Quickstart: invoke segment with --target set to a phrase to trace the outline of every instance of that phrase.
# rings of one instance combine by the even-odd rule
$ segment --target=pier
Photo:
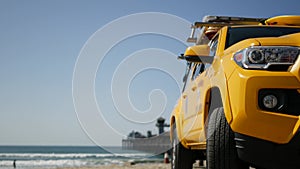
[[[160,118],[157,119],[156,127],[157,125],[159,133],[158,135],[152,135],[150,130],[149,132],[148,130],[147,136],[148,137],[144,136],[138,132],[134,132],[134,131],[129,134],[127,139],[123,139],[122,142],[122,148],[124,149],[141,151],[149,153],[157,154],[161,154],[166,152],[170,150],[171,148],[170,136],[170,132],[169,131],[165,132],[163,127],[169,127],[169,125],[165,123],[165,119],[164,119],[160,117]]]

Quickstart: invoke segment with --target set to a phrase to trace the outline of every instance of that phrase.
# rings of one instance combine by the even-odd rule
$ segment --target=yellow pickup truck
[[[247,169],[251,166],[258,169],[300,169],[300,136],[299,131],[300,119],[300,57],[300,16],[280,16],[269,18],[252,18],[217,16],[205,16],[202,22],[197,22],[192,25],[192,32],[187,41],[195,44],[186,49],[185,53],[178,58],[186,61],[186,71],[183,79],[184,83],[182,93],[172,113],[170,120],[171,127],[172,155],[172,169],[191,169],[195,160],[205,161],[208,169]]]

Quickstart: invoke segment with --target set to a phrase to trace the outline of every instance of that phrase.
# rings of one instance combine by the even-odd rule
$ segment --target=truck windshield
[[[277,37],[290,34],[296,33],[300,32],[300,28],[284,27],[273,27],[267,26],[269,27],[230,27],[228,30],[228,31],[225,49],[236,43],[243,40],[251,38],[268,37]]]

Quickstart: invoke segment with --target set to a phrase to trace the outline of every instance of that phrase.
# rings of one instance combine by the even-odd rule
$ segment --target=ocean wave
[[[70,160],[27,160],[29,161],[23,160],[17,160],[16,162],[16,166],[18,166],[18,168],[36,168],[41,167],[46,168],[65,167],[73,167],[90,166],[99,165],[102,163],[95,161],[76,160],[72,160],[68,159]],[[7,167],[12,166],[13,162],[10,160],[5,160],[1,161],[0,159],[0,167]]]
[[[68,154],[63,153],[59,154],[55,153],[0,153],[0,159],[3,158],[13,158],[11,157],[18,158],[117,158],[115,157],[122,158],[122,157],[127,158],[125,157],[132,158],[145,157],[149,156],[149,154],[141,153],[131,154],[133,153],[123,154],[122,153],[116,154],[99,154],[81,153],[66,153]]]
[[[97,166],[114,164],[115,165],[123,165],[123,164],[128,162],[133,161],[136,163],[146,163],[161,162],[161,160],[156,159],[141,159],[136,161],[131,159],[132,160],[126,159],[121,159],[115,158],[117,159],[88,159],[90,160],[84,159],[67,159],[61,160],[63,159],[57,160],[17,160],[16,162],[16,166],[20,169],[25,168],[23,169],[32,168],[53,168],[74,167],[92,167]],[[0,160],[0,169],[4,168],[7,169],[8,167],[12,167],[13,163],[13,160]]]
[[[93,167],[97,166],[114,164],[115,165],[122,165],[130,161],[133,161],[137,163],[159,162],[159,160],[147,159],[134,160],[132,159],[123,159],[117,158],[111,159],[103,158],[101,159],[71,159],[41,160],[32,159],[30,160],[16,160],[16,164],[19,169],[36,168],[54,168],[75,167]],[[7,169],[8,167],[12,167],[13,163],[13,160],[0,160],[0,169]]]
[[[22,169],[54,168],[73,167],[83,167],[81,166],[90,167],[113,164],[120,165],[128,162],[133,160],[136,162],[138,161],[144,163],[144,162],[158,160],[150,154],[146,153],[129,151],[116,148],[115,153],[99,152],[101,153],[95,152],[94,153],[95,149],[79,148],[63,148],[59,147],[59,151],[64,151],[62,152],[57,152],[58,147],[32,147],[26,148],[25,152],[23,147],[2,147],[2,151],[0,154],[0,169],[13,168],[13,161],[16,160],[17,168]],[[34,153],[31,151],[37,151],[38,148],[38,152]],[[81,151],[92,151],[90,152],[80,152]],[[78,150],[79,152],[73,152]]]

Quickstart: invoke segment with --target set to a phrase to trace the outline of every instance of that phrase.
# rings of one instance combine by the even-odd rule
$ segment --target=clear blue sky
[[[88,39],[99,29],[118,18],[137,13],[146,12],[160,12],[175,15],[190,22],[199,21],[204,15],[222,15],[256,17],[268,17],[285,14],[299,15],[299,2],[292,0],[281,1],[261,0],[242,1],[238,0],[221,0],[209,1],[193,0],[189,1],[159,0],[91,0],[87,1],[81,0],[30,0],[26,1],[8,0],[0,0],[0,90],[0,145],[90,145],[94,144],[81,128],[74,108],[72,94],[72,80],[75,64],[81,50]],[[149,48],[160,48],[175,54],[183,52],[185,45],[167,37],[149,34],[144,36],[136,36],[116,45],[107,55],[98,70],[95,81],[95,96],[104,118],[114,130],[109,131],[95,125],[94,131],[99,132],[104,138],[100,145],[120,145],[122,139],[133,127],[145,133],[147,129],[157,132],[152,123],[127,125],[118,113],[109,92],[111,78],[122,59],[138,51]],[[138,109],[147,112],[149,105],[148,95],[151,90],[158,88],[165,92],[167,100],[165,111],[161,115],[167,119],[179,95],[179,90],[171,77],[160,71],[151,70],[141,73],[135,76],[129,88],[129,96],[132,103]],[[183,66],[177,64],[179,72],[183,70]],[[176,26],[169,29],[176,30]],[[108,39],[103,39],[104,44]],[[122,73],[127,74],[126,69]],[[118,83],[117,88],[122,86]],[[146,115],[145,118],[153,117]],[[113,132],[122,134],[111,134]],[[158,98],[163,98],[161,94]]]

